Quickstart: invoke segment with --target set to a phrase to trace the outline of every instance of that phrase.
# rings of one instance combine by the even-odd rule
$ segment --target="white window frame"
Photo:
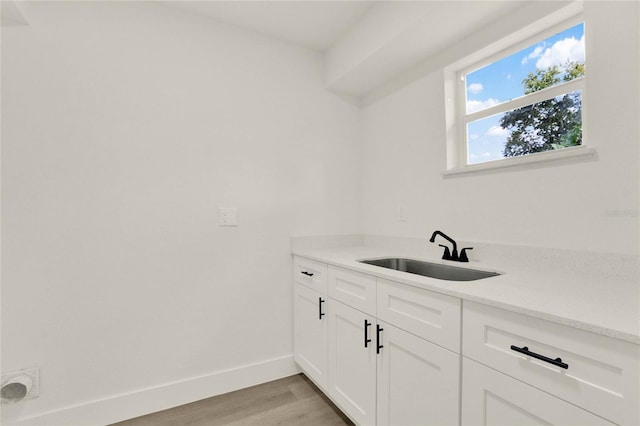
[[[575,158],[594,157],[595,149],[587,147],[586,126],[586,86],[587,76],[582,77],[509,100],[479,111],[467,113],[466,107],[467,99],[466,75],[572,27],[580,23],[584,23],[586,33],[586,24],[581,8],[572,7],[561,11],[514,34],[450,66],[445,69],[445,91],[447,95],[447,169],[444,176],[481,171]],[[468,146],[467,123],[554,98],[578,90],[582,93],[582,145],[574,147],[500,159],[481,163],[468,164]]]

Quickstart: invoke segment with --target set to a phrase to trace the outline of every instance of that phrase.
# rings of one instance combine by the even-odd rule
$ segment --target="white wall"
[[[30,26],[2,28],[2,371],[31,366],[41,367],[42,397],[5,408],[5,422],[71,406],[265,360],[292,355],[290,235],[359,233],[359,110],[323,89],[322,55],[150,3],[43,2],[24,4]],[[218,206],[239,208],[239,228],[217,227]],[[121,405],[107,417],[98,417],[97,424],[128,416]]]
[[[444,71],[440,68],[363,109],[363,227],[365,233],[412,237],[427,236],[437,228],[460,240],[638,254],[638,198],[639,190],[638,157],[640,136],[638,123],[639,107],[638,2],[585,2],[588,78],[585,99],[587,144],[596,148],[598,157],[595,161],[445,178],[441,174],[446,168]],[[398,207],[405,207],[407,222],[396,221]],[[452,45],[452,50],[465,51]]]
[[[213,389],[216,381],[188,380],[248,364],[285,359],[291,355],[291,285],[289,235],[364,233],[426,238],[436,227],[461,240],[630,253],[638,253],[638,219],[631,214],[638,211],[638,91],[638,3],[586,3],[588,75],[588,143],[598,149],[597,161],[446,179],[443,72],[440,68],[360,111],[324,90],[322,55],[148,3],[24,3],[30,26],[2,28],[2,370],[38,366],[42,368],[42,396],[4,410],[4,423],[58,409],[64,414],[45,418],[105,423],[138,414],[144,403],[179,404],[191,388]],[[181,395],[130,399],[136,391],[181,381]],[[218,206],[239,207],[240,227],[223,229],[216,225]],[[405,207],[407,222],[396,222],[397,207]],[[255,368],[243,380],[254,380]]]

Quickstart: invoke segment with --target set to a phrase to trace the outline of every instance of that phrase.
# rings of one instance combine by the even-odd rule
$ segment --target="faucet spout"
[[[450,252],[448,247],[441,244],[439,244],[440,247],[444,247],[445,251],[442,258],[444,260],[449,260],[463,262],[469,262],[466,250],[470,250],[474,248],[471,247],[463,248],[459,256],[458,254],[457,247],[457,243],[453,239],[437,229],[432,235],[429,241],[434,244],[435,239],[438,235],[449,241],[452,245],[452,251]]]
[[[451,238],[442,232],[438,230],[434,231],[429,241],[433,243],[434,241],[435,243],[435,237],[439,235],[447,240],[451,243],[452,243],[452,250],[451,257],[457,260],[458,256],[457,249],[457,243]]]

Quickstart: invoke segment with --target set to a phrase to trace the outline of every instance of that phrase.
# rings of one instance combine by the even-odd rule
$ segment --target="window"
[[[450,168],[462,168],[483,163],[518,163],[506,159],[547,152],[555,152],[583,145],[583,97],[586,75],[584,24],[575,17],[572,22],[562,25],[504,49],[498,54],[486,55],[485,59],[457,69],[456,80],[457,103],[455,120],[457,127],[457,160]],[[541,158],[550,158],[548,153]]]

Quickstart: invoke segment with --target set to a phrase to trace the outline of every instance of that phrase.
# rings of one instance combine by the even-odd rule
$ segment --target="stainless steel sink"
[[[359,260],[358,262],[395,270],[419,275],[443,280],[458,281],[472,281],[500,275],[499,273],[439,264],[409,259],[399,258],[384,258],[382,259]]]

